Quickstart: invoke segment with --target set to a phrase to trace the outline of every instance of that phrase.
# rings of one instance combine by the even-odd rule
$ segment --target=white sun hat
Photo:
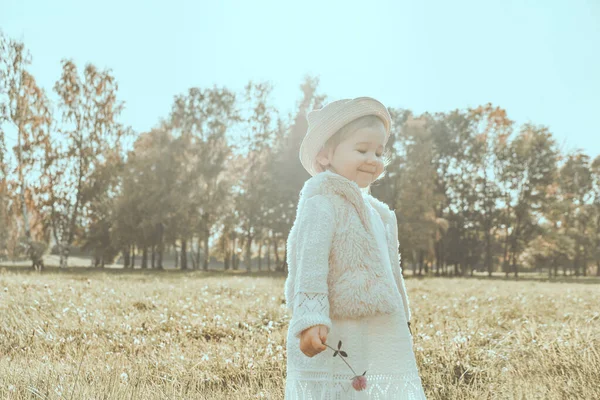
[[[347,124],[354,120],[367,115],[374,115],[378,117],[383,121],[386,132],[386,143],[389,137],[391,125],[391,118],[387,109],[382,103],[371,97],[360,97],[352,99],[342,99],[329,103],[320,109],[309,112],[307,116],[308,128],[307,132],[301,144],[299,154],[300,160],[304,168],[313,176],[323,171],[323,167],[316,161],[316,156],[330,137]]]

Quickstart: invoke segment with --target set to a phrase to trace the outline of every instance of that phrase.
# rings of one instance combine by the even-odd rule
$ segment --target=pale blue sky
[[[306,74],[319,75],[321,82],[320,91],[333,99],[371,95],[389,106],[408,108],[417,113],[444,111],[492,102],[506,109],[510,118],[521,124],[529,121],[549,126],[565,152],[580,148],[593,158],[600,153],[600,0],[544,1],[501,1],[433,0],[353,2],[349,1],[165,1],[117,1],[87,2],[71,0],[0,0],[0,28],[11,37],[23,40],[33,57],[32,73],[48,92],[60,75],[60,58],[73,58],[81,68],[87,62],[112,69],[120,86],[119,97],[127,103],[122,120],[139,132],[147,130],[169,113],[174,96],[193,86],[207,87],[217,83],[239,91],[250,80],[270,80],[275,87],[273,98],[275,105],[284,112],[293,110],[300,95],[299,85]]]

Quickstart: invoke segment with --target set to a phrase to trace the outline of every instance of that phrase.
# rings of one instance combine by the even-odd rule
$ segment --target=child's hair
[[[354,120],[345,125],[330,137],[323,146],[320,151],[332,149],[335,150],[340,143],[349,137],[355,132],[360,129],[370,127],[375,127],[379,124],[383,124],[383,121],[378,117],[374,115],[368,115],[361,117]],[[382,155],[384,165],[384,169],[382,173],[372,184],[382,179],[386,174],[386,167],[391,163],[390,152],[384,145],[384,151]],[[331,166],[327,166],[326,169],[329,170]]]

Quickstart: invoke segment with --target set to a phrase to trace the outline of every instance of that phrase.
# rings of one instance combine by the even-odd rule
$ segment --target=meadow
[[[283,275],[209,272],[87,270],[35,273],[2,269],[0,273],[0,399],[283,399],[286,370],[285,340],[290,316],[283,302]],[[412,278],[409,273],[406,280],[413,313],[414,349],[428,399],[600,399],[600,285],[575,282],[512,281],[471,278]]]

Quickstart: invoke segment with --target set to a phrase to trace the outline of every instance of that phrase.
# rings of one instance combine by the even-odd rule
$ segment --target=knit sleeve
[[[293,311],[290,323],[290,329],[294,336],[299,337],[302,331],[316,325],[325,325],[330,331],[331,323],[329,312],[328,285],[327,281],[329,270],[329,259],[335,228],[335,215],[332,203],[328,198],[322,195],[318,195],[305,200],[304,205],[301,210],[301,214],[297,216],[297,240],[295,245],[296,251],[296,273],[293,291]]]
[[[407,321],[410,323],[411,318],[411,314],[407,291],[405,283],[402,272],[401,263],[401,254],[399,250],[398,229],[397,218],[394,210],[390,211],[393,217],[394,240],[396,244],[396,248],[394,251],[397,255],[397,261],[391,266],[397,270],[393,271],[397,286],[402,298],[406,316]]]

